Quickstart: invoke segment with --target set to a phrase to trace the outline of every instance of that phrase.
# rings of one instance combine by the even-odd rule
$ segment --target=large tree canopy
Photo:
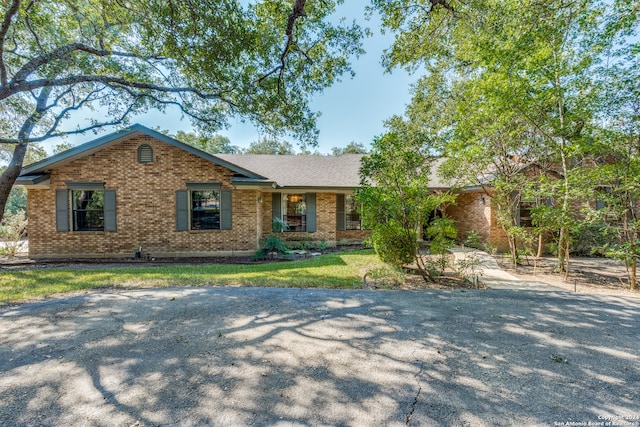
[[[28,144],[67,134],[80,133],[110,125],[126,125],[132,115],[155,109],[163,110],[173,106],[200,129],[209,132],[224,127],[230,117],[249,120],[273,133],[289,133],[304,142],[315,142],[315,113],[307,107],[311,96],[334,82],[349,70],[349,58],[360,53],[361,29],[355,24],[336,23],[330,17],[340,0],[319,2],[268,0],[246,2],[237,0],[198,0],[192,1],[150,0],[8,0],[0,4],[0,143],[15,145],[12,161],[0,179],[0,216],[9,190],[20,170]],[[73,116],[81,112],[85,117],[97,109],[96,113],[83,121]]]
[[[611,73],[615,68],[629,69],[629,62],[637,59],[637,25],[640,14],[640,3],[636,0],[580,0],[576,1],[558,0],[373,0],[373,5],[382,15],[383,25],[395,33],[395,41],[383,60],[388,68],[400,66],[426,73],[414,89],[414,99],[407,112],[415,129],[424,124],[432,126],[436,116],[422,104],[444,96],[441,120],[436,125],[441,141],[433,146],[449,159],[449,171],[458,176],[467,172],[469,180],[481,176],[501,193],[493,202],[504,214],[500,222],[509,234],[518,227],[512,196],[516,192],[528,198],[549,199],[548,224],[537,224],[554,230],[561,267],[567,269],[572,235],[576,234],[577,224],[585,215],[574,207],[590,196],[598,183],[586,181],[582,166],[611,161],[613,149],[602,136],[604,128],[611,131],[623,116],[609,107],[621,104],[616,94],[620,89],[611,89],[611,80],[622,83],[627,93],[637,93],[640,82],[634,78],[621,79],[621,73]],[[538,168],[540,180],[532,185],[528,195],[522,179],[523,166]],[[515,242],[510,242],[516,259]]]

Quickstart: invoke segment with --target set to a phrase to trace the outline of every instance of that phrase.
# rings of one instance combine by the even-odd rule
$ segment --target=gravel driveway
[[[0,309],[0,425],[146,425],[415,425],[478,426],[547,425],[611,425],[640,426],[640,300],[632,297],[590,296],[559,292],[511,291],[346,291],[250,288],[185,288],[97,293]]]

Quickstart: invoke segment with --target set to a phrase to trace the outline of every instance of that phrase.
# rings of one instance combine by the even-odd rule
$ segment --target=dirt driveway
[[[125,425],[448,425],[495,426],[528,425],[584,425],[615,420],[619,425],[640,426],[640,299],[629,297],[581,295],[559,292],[506,291],[352,291],[244,288],[186,288],[91,294],[0,309],[0,425]]]

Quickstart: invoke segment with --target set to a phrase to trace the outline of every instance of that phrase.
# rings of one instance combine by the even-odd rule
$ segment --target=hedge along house
[[[134,125],[124,131],[110,134],[25,167],[16,183],[28,191],[29,249],[31,259],[131,257],[141,248],[143,253],[157,257],[243,255],[255,252],[266,235],[276,232],[284,241],[323,241],[330,245],[359,242],[368,234],[363,230],[353,202],[353,191],[359,184],[360,155],[324,156],[211,155],[140,125]]]

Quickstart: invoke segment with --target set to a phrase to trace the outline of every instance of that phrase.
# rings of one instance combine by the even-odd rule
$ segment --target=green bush
[[[290,250],[286,246],[282,240],[276,236],[272,235],[267,235],[263,244],[263,248],[257,251],[254,256],[254,259],[262,259],[266,258],[269,253],[276,253],[283,256],[288,257],[290,254]]]
[[[456,245],[454,240],[457,236],[457,229],[453,220],[449,218],[438,218],[433,220],[427,228],[426,233],[427,237],[431,240],[429,247],[432,254],[446,254],[448,249]]]
[[[13,213],[7,211],[0,226],[0,240],[4,242],[4,246],[0,250],[3,255],[16,256],[20,247],[21,240],[26,237],[27,231],[27,226],[28,222],[25,211],[21,210]]]
[[[601,257],[606,255],[609,250],[610,246],[619,243],[618,234],[618,230],[603,222],[597,223],[586,224],[580,227],[579,230],[573,233],[571,241],[571,251],[574,256],[597,256]]]
[[[478,249],[482,248],[482,236],[477,232],[473,230],[469,231],[467,231],[466,236],[466,240],[465,238],[464,245],[467,247]]]
[[[398,267],[411,263],[414,259],[417,249],[417,233],[413,230],[405,230],[394,221],[388,222],[390,223],[377,225],[372,231],[371,237],[374,249],[382,261]]]
[[[429,249],[431,254],[436,255],[436,259],[430,259],[427,267],[431,274],[435,274],[439,270],[441,274],[449,266],[448,249],[454,246],[457,235],[457,229],[453,220],[449,218],[438,218],[433,220],[427,228],[426,233],[427,237],[431,240],[429,244]]]

